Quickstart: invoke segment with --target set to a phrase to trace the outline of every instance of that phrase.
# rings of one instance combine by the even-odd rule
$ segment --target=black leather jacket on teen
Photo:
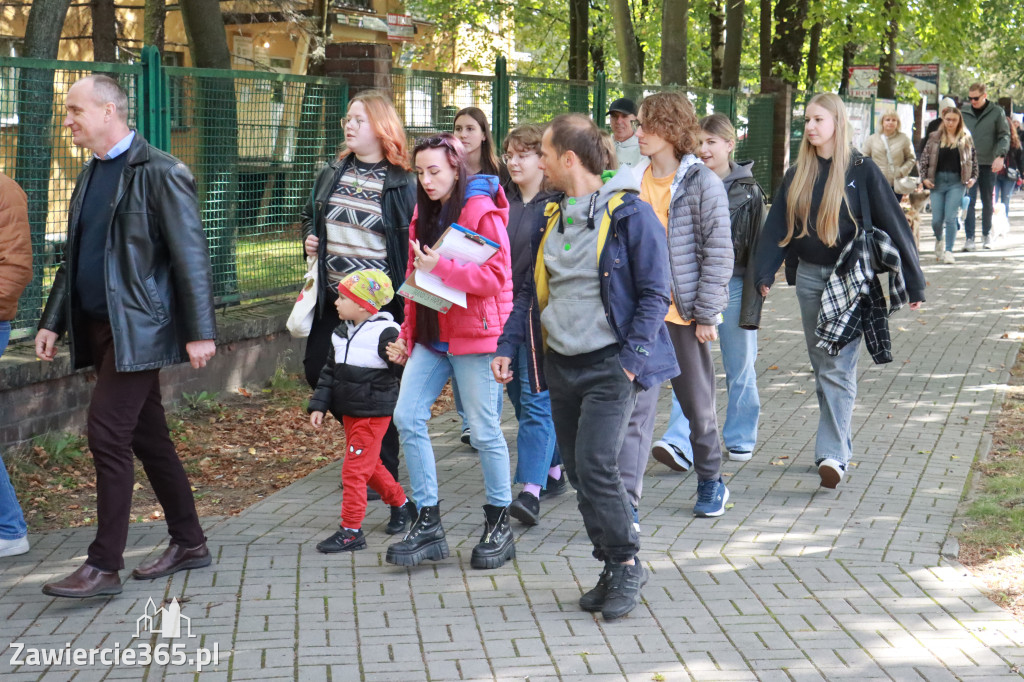
[[[733,181],[728,192],[731,229],[734,252],[734,275],[744,277],[739,319],[739,327],[746,329],[757,329],[760,325],[763,299],[753,282],[752,268],[748,267],[755,252],[765,213],[765,200],[762,189],[753,177],[742,177]]]
[[[154,148],[136,131],[118,186],[116,204],[106,242],[105,281],[117,372],[149,370],[187,360],[186,342],[216,339],[210,256],[199,212],[195,180],[186,165],[173,156]],[[72,366],[77,369],[94,364],[85,334],[84,319],[71,294],[79,235],[79,217],[86,188],[94,166],[90,161],[79,175],[70,200],[66,257],[57,273],[38,327],[61,334],[68,329]]]
[[[385,232],[389,276],[396,292],[403,282],[407,267],[409,244],[408,229],[416,202],[416,179],[412,173],[389,163],[384,181],[381,199],[382,220]],[[335,159],[326,164],[320,171],[315,181],[310,197],[302,211],[303,243],[310,234],[319,238],[318,259],[320,289],[317,299],[317,316],[321,315],[328,296],[324,296],[327,279],[325,259],[327,243],[326,236],[325,209],[340,177],[344,173],[354,156],[350,154],[343,159]],[[386,308],[394,313],[397,321],[401,322],[401,304],[394,310],[390,306]]]

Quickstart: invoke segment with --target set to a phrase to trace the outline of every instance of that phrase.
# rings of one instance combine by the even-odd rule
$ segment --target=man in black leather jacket
[[[39,326],[35,350],[41,360],[52,361],[59,336],[67,329],[73,368],[95,366],[96,378],[87,421],[88,440],[96,471],[98,531],[83,565],[66,578],[43,586],[45,595],[81,598],[122,592],[118,571],[123,568],[134,481],[133,453],[142,463],[166,516],[171,544],[161,556],[133,570],[136,579],[152,579],[212,563],[187,477],[172,443],[160,397],[159,368],[188,360],[199,369],[214,355],[216,334],[209,253],[200,218],[194,178],[184,163],[152,146],[127,126],[128,100],[115,80],[98,74],[79,80],[67,91],[65,126],[71,130],[74,144],[92,151],[93,157],[79,176],[69,204],[67,260],[59,268]]]

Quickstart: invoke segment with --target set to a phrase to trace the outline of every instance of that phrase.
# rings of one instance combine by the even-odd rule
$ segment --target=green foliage
[[[65,467],[71,464],[83,455],[86,448],[86,438],[80,435],[70,432],[48,432],[35,437],[32,441],[33,446],[41,449],[47,458],[47,466]]]
[[[218,401],[216,392],[210,393],[206,391],[202,391],[198,393],[183,393],[182,398],[185,408],[192,412],[201,413],[220,414],[224,412],[224,407]]]

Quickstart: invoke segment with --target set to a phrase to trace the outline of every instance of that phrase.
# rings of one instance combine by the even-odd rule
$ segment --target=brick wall
[[[392,89],[391,69],[392,65],[392,51],[390,45],[371,43],[336,43],[325,46],[325,59],[322,66],[324,74],[328,76],[339,76],[345,78],[349,85],[349,97],[353,96],[364,90],[377,89],[390,93]]]
[[[232,308],[218,314],[218,351],[206,368],[197,371],[186,363],[161,370],[161,380],[164,403],[169,406],[178,401],[183,393],[216,392],[231,391],[243,386],[263,386],[281,362],[292,372],[300,369],[306,340],[292,338],[283,326],[293,303],[290,296],[286,299]],[[91,370],[72,372],[66,347],[51,364],[36,360],[31,340],[11,344],[0,361],[0,448],[25,441],[44,432],[83,431],[95,377]]]

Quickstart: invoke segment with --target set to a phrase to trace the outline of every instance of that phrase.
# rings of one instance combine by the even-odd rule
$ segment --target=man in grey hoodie
[[[1005,156],[1009,149],[1010,133],[1006,115],[1002,107],[987,99],[987,89],[985,83],[973,83],[969,89],[969,103],[962,108],[963,119],[974,140],[979,168],[978,181],[969,191],[970,202],[965,223],[965,251],[973,251],[975,247],[975,210],[977,197],[980,191],[982,202],[982,226],[983,248],[992,249],[990,234],[992,224],[994,176],[1002,170]]]

